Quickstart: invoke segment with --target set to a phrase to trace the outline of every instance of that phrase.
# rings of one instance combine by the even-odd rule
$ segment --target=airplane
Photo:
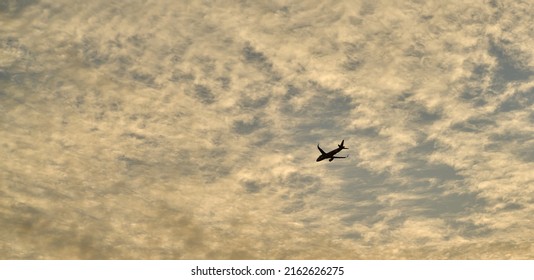
[[[317,159],[316,161],[318,162],[328,158],[331,163],[335,158],[347,158],[348,156],[348,155],[345,157],[334,156],[343,149],[349,149],[345,147],[344,146],[344,140],[342,140],[341,144],[338,144],[338,148],[335,149],[327,153],[326,153],[319,147],[319,143],[317,146],[317,147],[321,153],[321,154]]]

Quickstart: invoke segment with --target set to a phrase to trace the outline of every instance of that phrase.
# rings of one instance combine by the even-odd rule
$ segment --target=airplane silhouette
[[[335,158],[347,158],[348,156],[348,155],[345,157],[334,156],[343,149],[349,149],[345,147],[344,146],[344,140],[342,140],[341,144],[338,145],[338,148],[335,149],[327,153],[326,153],[319,147],[319,143],[317,146],[317,147],[321,153],[321,154],[317,159],[316,161],[318,162],[328,158],[331,163]]]

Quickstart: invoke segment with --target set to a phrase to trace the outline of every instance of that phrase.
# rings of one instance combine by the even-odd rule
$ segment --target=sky
[[[530,1],[222,1],[0,0],[0,159],[0,259],[501,259],[534,259],[534,28],[534,7]],[[344,138],[347,149],[338,154],[349,158],[317,162],[319,143],[326,152],[335,148]]]

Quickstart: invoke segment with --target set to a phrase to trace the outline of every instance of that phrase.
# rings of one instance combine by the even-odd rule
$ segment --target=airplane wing
[[[346,157],[334,156],[330,157],[329,160],[331,162],[336,158],[348,158],[348,154]]]
[[[321,153],[321,154],[325,154],[325,152],[319,147],[319,143],[317,146],[317,147]]]
[[[334,156],[331,158],[347,158],[350,156],[347,154],[348,155],[344,157],[340,156]]]

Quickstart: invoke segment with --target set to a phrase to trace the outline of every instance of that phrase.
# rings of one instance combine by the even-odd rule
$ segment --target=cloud
[[[1,157],[9,159],[0,164],[2,227],[2,258],[33,259],[361,259],[531,258],[532,174],[532,58],[529,11],[526,2],[480,3],[337,1],[315,3],[249,2],[230,4],[153,1],[123,4],[98,1],[77,5],[57,0],[0,5],[0,13],[10,15],[2,20],[0,45]],[[329,150],[335,147],[344,138],[349,159],[316,164],[317,143]]]

